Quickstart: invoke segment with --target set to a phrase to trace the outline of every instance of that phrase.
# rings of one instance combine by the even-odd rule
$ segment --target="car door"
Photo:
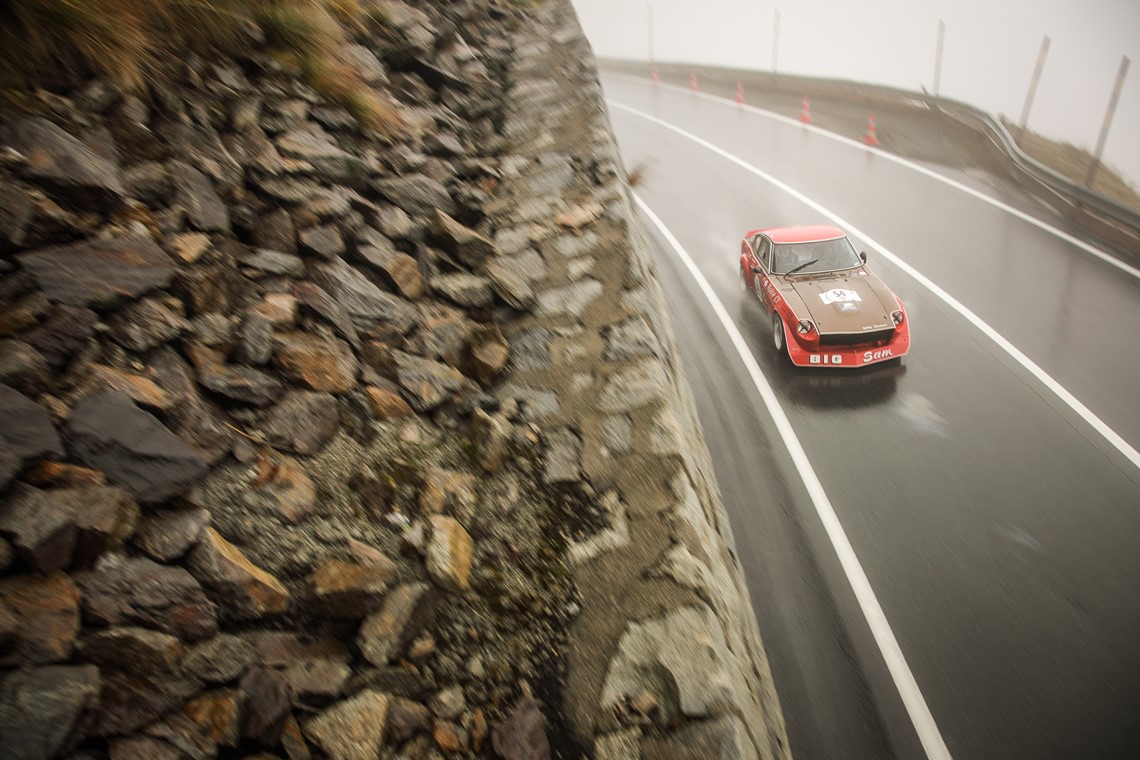
[[[771,279],[770,272],[772,248],[771,240],[766,236],[758,234],[755,249],[755,265],[761,271],[754,274],[753,286],[758,297],[768,313],[772,311],[774,307],[771,296],[775,289]]]

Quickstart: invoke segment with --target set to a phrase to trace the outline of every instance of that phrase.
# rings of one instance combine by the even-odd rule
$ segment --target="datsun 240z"
[[[910,344],[909,322],[902,301],[877,277],[866,268],[866,253],[857,253],[846,235],[835,226],[809,226],[758,229],[747,232],[741,243],[740,280],[743,289],[754,294],[770,316],[773,343],[777,352],[785,353],[795,366],[853,368],[899,359],[908,352]]]

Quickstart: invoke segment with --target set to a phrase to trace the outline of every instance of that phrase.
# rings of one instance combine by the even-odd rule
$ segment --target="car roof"
[[[828,240],[844,237],[845,233],[837,227],[829,225],[811,225],[807,226],[777,227],[753,230],[746,234],[746,238],[758,233],[764,233],[776,244],[814,242]]]

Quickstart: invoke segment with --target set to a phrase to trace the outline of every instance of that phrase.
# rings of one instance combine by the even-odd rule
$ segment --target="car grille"
[[[824,333],[820,335],[820,345],[853,345],[883,341],[891,339],[895,331],[893,327],[878,330],[874,330],[856,333]]]

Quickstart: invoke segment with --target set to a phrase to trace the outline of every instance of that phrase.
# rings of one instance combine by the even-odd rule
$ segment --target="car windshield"
[[[795,270],[799,274],[807,274],[827,272],[859,266],[862,262],[847,237],[823,241],[783,244],[775,244],[772,268],[773,274],[786,274]]]

